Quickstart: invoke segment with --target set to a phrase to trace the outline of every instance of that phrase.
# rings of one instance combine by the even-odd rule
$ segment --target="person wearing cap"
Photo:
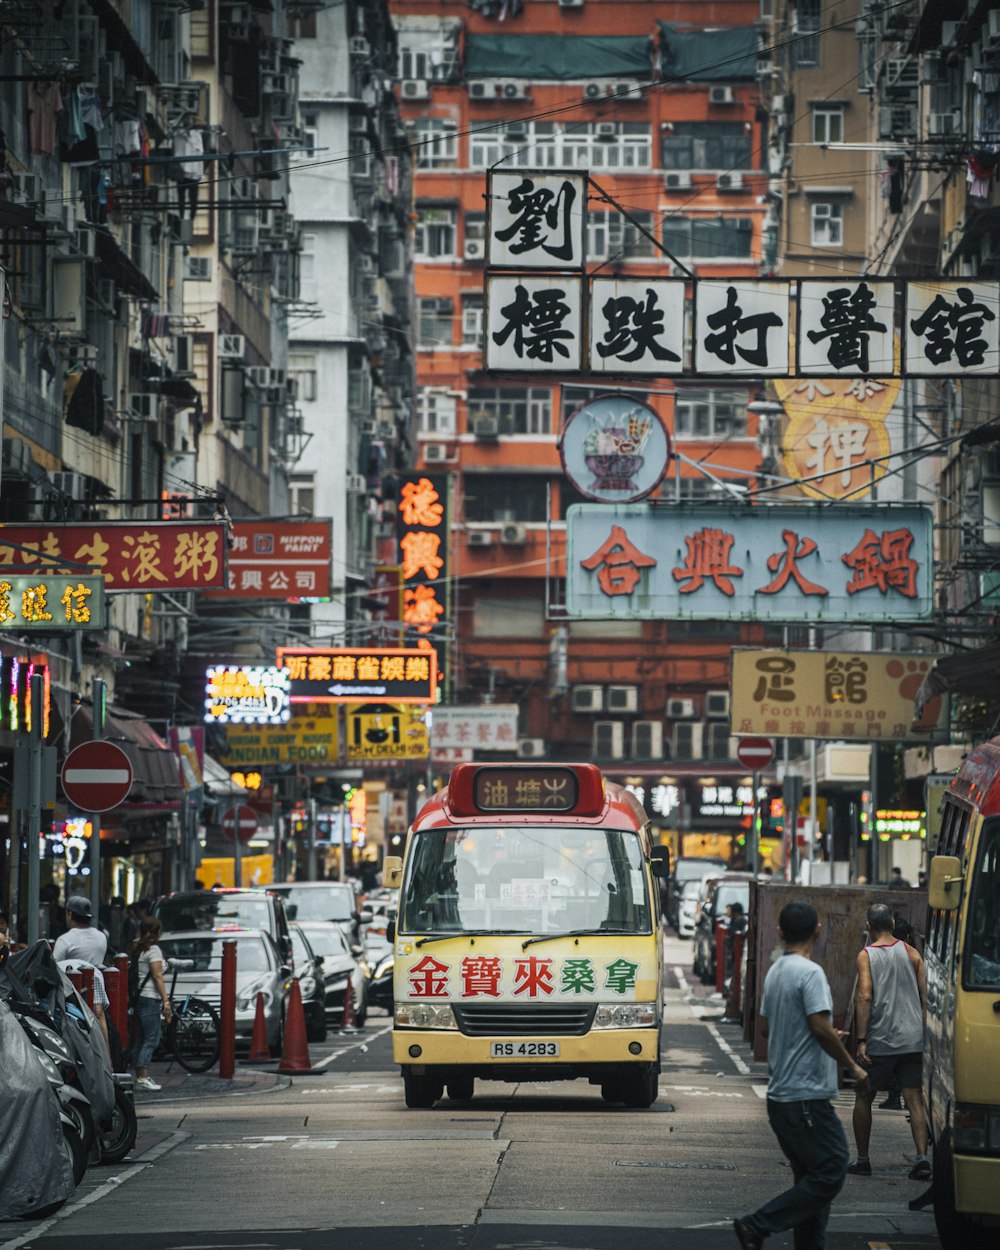
[[[52,952],[56,961],[71,960],[81,960],[100,968],[105,964],[107,952],[107,938],[100,930],[92,927],[92,907],[89,899],[82,895],[72,895],[67,900],[65,907],[68,930],[57,938]]]

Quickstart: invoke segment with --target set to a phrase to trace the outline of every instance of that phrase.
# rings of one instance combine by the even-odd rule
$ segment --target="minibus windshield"
[[[1000,990],[1000,817],[992,817],[985,822],[980,838],[978,856],[971,875],[971,891],[967,929],[967,958],[965,964],[965,983],[967,987]]]
[[[643,933],[651,932],[651,914],[639,835],[634,831],[570,827],[517,825],[466,829],[434,829],[413,833],[400,907],[400,931],[408,933],[497,933],[549,934],[609,931]]]

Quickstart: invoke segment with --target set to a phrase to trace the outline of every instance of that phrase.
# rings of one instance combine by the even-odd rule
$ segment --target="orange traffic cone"
[[[268,1046],[263,994],[258,992],[256,998],[256,1005],[255,1016],[248,1058],[248,1062],[266,1061],[270,1059],[270,1051]]]
[[[305,1018],[298,978],[294,978],[286,1012],[282,1056],[277,1070],[284,1073],[309,1072],[312,1067],[307,1044]]]
[[[345,995],[345,1001],[340,1032],[352,1032],[357,1031],[353,998],[353,988],[351,980],[348,979]]]

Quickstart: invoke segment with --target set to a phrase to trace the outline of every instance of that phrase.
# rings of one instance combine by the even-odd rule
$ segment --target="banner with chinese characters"
[[[437,682],[436,654],[432,648],[359,648],[355,649],[289,648],[277,649],[277,665],[290,671],[291,704],[310,702],[325,703],[354,703],[373,700],[400,703],[432,704],[436,698]]]
[[[815,622],[891,622],[924,619],[933,610],[932,513],[914,506],[839,505],[836,509],[782,505],[747,508],[651,509],[642,505],[584,505],[572,505],[567,514],[567,606],[570,617]]]
[[[372,704],[348,705],[346,712],[346,752],[348,760],[372,761],[389,760],[426,759],[430,751],[425,709],[409,705]]]
[[[914,720],[914,700],[921,683],[933,665],[934,656],[924,653],[890,653],[736,649],[732,652],[731,721],[733,734],[762,734],[836,740],[853,739],[865,741],[946,740],[948,731],[945,701],[938,695],[927,704],[918,722]]]
[[[474,707],[437,706],[433,709],[431,735],[435,753],[442,749],[474,748],[478,750],[511,751],[516,750],[518,738],[518,706],[514,704],[493,704]]]
[[[487,258],[484,354],[486,369],[509,371],[577,371],[759,377],[854,377],[994,375],[1000,368],[1000,283],[993,281],[901,281],[845,277],[794,280],[610,278],[607,274],[585,277],[587,259],[585,219],[589,177],[578,172],[524,170],[491,172],[487,189]],[[693,324],[693,353],[688,351],[688,326]],[[687,317],[689,295],[694,316]]]
[[[24,630],[67,631],[104,628],[105,622],[104,582],[100,576],[79,576],[36,572],[33,576],[0,573],[0,627],[14,634]]]
[[[233,544],[228,559],[228,588],[217,593],[218,598],[304,600],[329,598],[332,545],[332,524],[330,520],[279,520],[234,518]]]
[[[446,474],[427,474],[413,472],[399,475],[399,494],[397,516],[397,543],[403,590],[402,601],[402,618],[405,624],[404,641],[411,645],[419,639],[430,641],[436,654],[438,673],[444,675],[447,648],[446,635],[450,614],[448,478]]]
[[[301,765],[336,765],[338,761],[338,709],[329,703],[296,706],[289,721],[281,725],[228,725],[212,730],[212,752],[221,764],[231,769],[259,768],[268,765],[296,764]]]
[[[101,574],[106,591],[140,590],[144,593],[220,587],[225,584],[225,527],[213,522],[176,522],[148,521],[27,525],[0,525],[0,565],[38,570],[48,575],[51,571]],[[68,561],[64,569],[57,562],[61,559]],[[40,555],[51,559],[42,562]]]

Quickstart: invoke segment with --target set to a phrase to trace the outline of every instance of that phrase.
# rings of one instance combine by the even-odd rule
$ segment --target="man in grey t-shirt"
[[[838,1066],[844,1066],[858,1082],[866,1081],[866,1071],[853,1061],[832,1025],[832,995],[824,972],[811,958],[820,926],[816,910],[809,903],[788,903],[779,914],[779,930],[786,950],[767,973],[759,1013],[768,1043],[769,1079],[767,1097],[768,1118],[779,1145],[791,1164],[795,1185],[733,1224],[743,1250],[759,1250],[768,1235],[792,1229],[795,1250],[823,1250],[831,1202],[843,1185],[849,1156],[846,1136],[830,1100],[837,1097]]]
[[[107,939],[99,929],[91,927],[92,911],[90,900],[81,894],[68,897],[66,905],[67,931],[57,938],[53,950],[54,957],[57,961],[78,960],[93,964],[98,968],[104,965],[107,953]]]

